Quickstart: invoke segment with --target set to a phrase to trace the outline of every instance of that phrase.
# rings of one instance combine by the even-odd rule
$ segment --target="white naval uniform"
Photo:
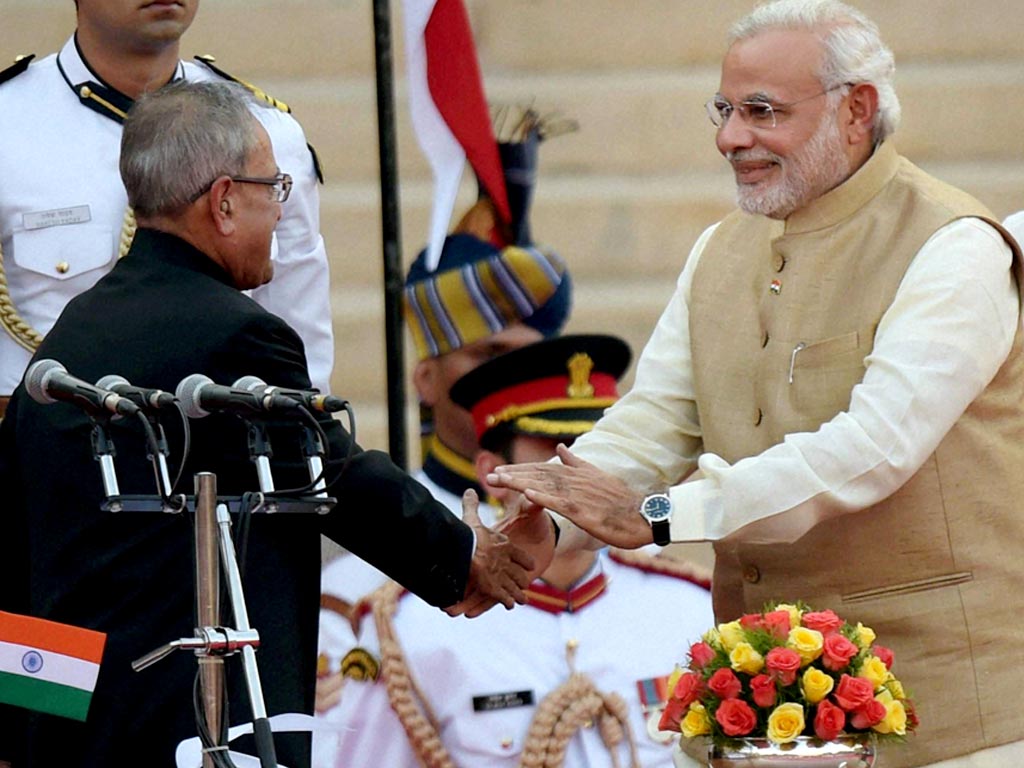
[[[570,673],[566,658],[567,643],[576,640],[575,670],[584,674],[604,693],[617,692],[626,700],[642,766],[672,766],[672,743],[655,742],[648,734],[636,682],[668,675],[713,621],[710,592],[681,578],[650,573],[602,557],[601,562],[609,582],[605,592],[575,612],[551,613],[525,605],[508,612],[497,608],[475,619],[451,618],[408,594],[401,599],[393,623],[413,675],[437,717],[441,739],[455,764],[463,768],[517,766],[530,723],[543,697],[566,681]],[[338,729],[338,750],[332,763],[317,763],[315,768],[360,768],[366,766],[412,767],[420,765],[390,704],[384,684],[349,681],[337,709],[328,714]],[[596,729],[584,729],[571,738],[564,765],[576,768],[600,768],[613,765]],[[515,694],[529,691],[534,704],[475,712],[472,698],[497,694]],[[360,644],[377,652],[376,633],[372,618],[366,618]],[[620,765],[628,765],[628,751],[619,754]]]
[[[321,592],[339,599],[353,607],[363,598],[389,580],[383,572],[352,554],[344,554],[327,564],[321,573]],[[338,674],[342,660],[351,649],[361,645],[362,630],[373,623],[370,617],[362,622],[360,635],[354,633],[350,622],[333,610],[321,607],[318,640],[318,651],[320,663],[329,674]],[[337,747],[337,730],[327,729],[315,733],[313,739],[313,763],[315,767],[334,765],[333,756]],[[415,479],[426,487],[435,498],[461,519],[462,515],[461,498],[432,481],[421,468],[412,474]],[[498,520],[498,510],[482,502],[478,510],[482,522],[490,528]],[[317,712],[315,716],[321,721],[337,726],[344,726],[339,719],[340,709],[336,707],[325,713]],[[377,656],[376,636],[373,632],[371,641]]]
[[[41,334],[47,333],[69,300],[94,285],[116,262],[127,201],[118,168],[122,124],[83,105],[69,83],[100,82],[83,61],[72,37],[59,52],[29,65],[26,71],[0,85],[0,238],[9,292],[20,316]],[[319,196],[314,164],[301,127],[294,118],[278,109],[259,104],[252,110],[268,132],[279,168],[293,177],[294,185],[275,232],[271,253],[275,268],[273,282],[250,293],[261,305],[285,319],[303,338],[311,381],[326,392],[334,359],[326,252],[319,230]],[[9,395],[19,382],[31,355],[0,326],[0,395]],[[175,76],[198,81],[221,79],[203,65],[181,61]],[[188,296],[182,296],[181,322],[188,322]],[[111,318],[113,324],[127,319]]]

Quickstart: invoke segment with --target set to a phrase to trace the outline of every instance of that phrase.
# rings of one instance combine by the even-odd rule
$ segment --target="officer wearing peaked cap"
[[[361,639],[366,650],[380,654],[386,674],[377,680],[350,681],[331,720],[341,726],[333,766],[377,764],[400,768],[422,765],[477,766],[672,766],[672,745],[647,729],[665,694],[665,679],[691,640],[695,641],[713,617],[705,572],[682,562],[631,552],[578,551],[561,554],[528,591],[528,605],[506,614],[467,621],[431,615],[421,600],[385,585],[367,600],[373,612],[364,617]],[[542,460],[553,455],[555,445],[583,435],[617,398],[616,383],[630,363],[630,348],[615,336],[567,335],[519,348],[467,372],[452,388],[451,399],[470,412],[481,447],[473,462],[480,479],[499,463]]]
[[[207,80],[224,77],[207,60],[190,62],[179,60],[179,40],[196,14],[198,0],[128,8],[129,4],[79,0],[77,7],[78,29],[59,52],[36,61],[27,56],[0,76],[0,111],[11,118],[0,122],[0,358],[0,409],[19,381],[32,353],[70,299],[92,286],[126,253],[136,228],[117,169],[122,120],[139,94],[174,79]],[[278,162],[295,180],[274,237],[275,279],[252,296],[295,328],[304,342],[312,383],[326,391],[334,358],[326,252],[319,231],[318,172],[300,126],[279,102],[274,106],[264,99],[252,109],[270,135]]]

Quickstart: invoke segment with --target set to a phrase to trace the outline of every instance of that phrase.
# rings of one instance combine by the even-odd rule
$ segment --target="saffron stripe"
[[[86,720],[89,704],[92,696],[91,692],[42,680],[0,672],[0,703],[26,708],[82,721]]]
[[[36,647],[9,643],[0,641],[0,671],[33,679],[37,679],[70,686],[88,691],[94,690],[100,666],[94,662]]]
[[[98,664],[101,659],[106,637],[104,633],[38,618],[9,613],[0,611],[0,640],[77,657]]]

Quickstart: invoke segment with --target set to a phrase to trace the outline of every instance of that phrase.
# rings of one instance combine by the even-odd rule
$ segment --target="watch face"
[[[667,496],[659,495],[646,498],[643,507],[643,514],[648,520],[657,521],[668,519],[671,514],[671,501]]]

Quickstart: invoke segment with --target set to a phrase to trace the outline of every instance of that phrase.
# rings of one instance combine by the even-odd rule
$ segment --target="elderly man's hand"
[[[513,543],[505,533],[489,529],[481,523],[478,512],[479,501],[475,491],[467,490],[463,497],[463,521],[476,531],[476,547],[470,566],[470,573],[466,592],[463,600],[445,609],[450,616],[464,615],[470,618],[480,615],[498,603],[510,610],[517,603],[525,603],[526,597],[523,589],[531,582],[531,573],[535,566],[534,558],[526,551]]]
[[[563,445],[558,445],[557,454],[562,463],[527,463],[497,467],[487,478],[489,485],[512,489],[522,493],[531,504],[541,506],[559,513],[593,536],[613,546],[625,548],[635,548],[652,543],[653,537],[649,524],[638,514],[643,497],[619,479],[576,457]]]

